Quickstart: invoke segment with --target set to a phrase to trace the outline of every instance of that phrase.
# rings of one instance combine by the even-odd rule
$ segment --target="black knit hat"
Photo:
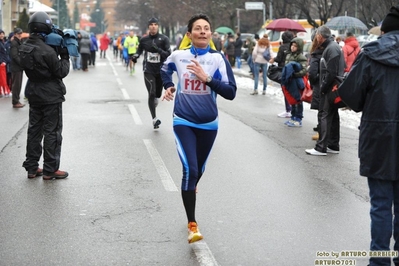
[[[153,17],[154,18],[150,18],[148,22],[148,25],[151,25],[152,23],[159,24],[159,22],[157,18]]]
[[[399,30],[399,6],[393,7],[395,6],[391,7],[390,11],[386,16],[383,21],[381,27],[381,31],[383,31],[385,33],[395,30]]]

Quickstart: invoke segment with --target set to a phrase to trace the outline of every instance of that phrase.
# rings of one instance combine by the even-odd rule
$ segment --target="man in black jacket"
[[[363,46],[354,63],[347,77],[338,90],[339,94],[348,107],[357,112],[362,112],[358,150],[360,162],[360,175],[367,177],[370,197],[371,236],[370,251],[381,251],[390,250],[390,242],[393,234],[393,250],[396,251],[396,256],[390,255],[386,257],[370,257],[370,266],[383,265],[391,265],[391,256],[395,266],[399,265],[397,254],[399,250],[399,106],[398,102],[399,96],[399,6],[392,7],[380,26],[382,34],[380,38]]]
[[[328,101],[328,95],[332,90],[338,76],[342,77],[344,72],[345,62],[340,46],[331,38],[331,32],[329,28],[325,26],[321,26],[317,30],[315,37],[318,41],[324,49],[320,63],[320,104],[319,102],[320,120],[319,138],[314,149],[306,149],[306,153],[310,155],[323,156],[327,155],[327,153],[338,154],[340,149],[339,145],[340,137],[340,119],[337,107]]]
[[[21,108],[25,106],[24,104],[20,103],[20,96],[22,84],[23,74],[23,70],[20,65],[19,50],[19,46],[21,45],[21,41],[22,29],[18,28],[14,28],[14,34],[13,39],[11,42],[10,54],[11,60],[10,68],[11,70],[11,75],[12,87],[11,85],[12,93],[12,102],[13,108]]]
[[[42,174],[44,180],[59,179],[66,178],[69,173],[59,170],[62,138],[62,130],[63,126],[62,115],[62,104],[65,100],[66,88],[62,80],[68,75],[70,66],[68,50],[65,48],[59,50],[60,60],[55,48],[45,44],[45,36],[52,31],[52,23],[50,17],[44,12],[40,11],[35,13],[30,17],[28,25],[30,36],[26,42],[20,46],[21,65],[24,69],[28,79],[26,87],[26,95],[29,101],[29,122],[27,142],[26,160],[24,161],[23,166],[28,172],[28,178],[34,178]],[[43,152],[44,156],[43,169],[39,168],[38,163]],[[41,144],[43,139],[43,148]]]
[[[148,22],[149,34],[141,38],[136,54],[133,57],[133,63],[144,51],[144,58],[143,63],[145,83],[148,93],[148,104],[152,118],[154,129],[158,129],[162,121],[158,119],[156,115],[156,108],[162,93],[162,81],[160,71],[162,64],[171,53],[170,45],[170,41],[168,37],[162,34],[158,33],[159,26],[157,18],[151,18]]]

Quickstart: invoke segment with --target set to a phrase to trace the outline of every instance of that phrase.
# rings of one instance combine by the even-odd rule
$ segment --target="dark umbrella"
[[[276,19],[266,26],[266,29],[278,31],[284,31],[288,30],[298,32],[306,32],[305,28],[302,25],[295,21],[291,19],[287,18],[283,18],[279,19]]]
[[[366,30],[368,29],[366,25],[363,22],[358,19],[354,17],[346,16],[337,16],[339,17],[335,17],[328,21],[325,25],[326,26],[331,29],[336,30],[359,29],[357,30]]]

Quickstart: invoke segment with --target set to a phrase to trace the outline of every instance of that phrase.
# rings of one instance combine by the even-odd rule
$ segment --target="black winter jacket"
[[[66,88],[62,80],[64,78],[68,75],[70,66],[69,59],[59,59],[57,54],[53,48],[45,43],[43,37],[32,33],[26,43],[33,45],[37,47],[33,52],[35,60],[35,68],[32,70],[26,69],[25,72],[28,78],[26,86],[26,95],[29,100],[29,105],[41,105],[58,103],[65,101],[64,95],[66,94]]]
[[[320,48],[317,48],[313,53],[312,51],[310,58],[308,71],[309,81],[312,87],[313,91],[312,99],[311,104],[311,109],[319,110],[320,94],[320,81],[319,77],[320,71],[320,60],[322,56],[322,54],[324,50]]]
[[[241,49],[243,45],[243,43],[240,37],[238,37],[235,41],[234,46],[235,50],[235,54],[234,52],[235,57],[240,57],[242,53],[242,50]]]
[[[342,77],[344,72],[345,64],[344,56],[340,47],[333,39],[327,39],[321,46],[325,48],[321,58],[320,63],[320,88],[321,94],[326,94],[331,91],[333,87],[336,83],[336,77],[338,76]]]
[[[10,54],[11,62],[10,64],[11,68],[10,67],[11,72],[18,72],[23,71],[23,69],[20,65],[20,61],[19,52],[18,50],[20,45],[21,45],[21,41],[17,38],[15,36],[11,42]]]
[[[377,40],[369,43],[363,46],[362,50],[358,55],[349,73],[344,82],[340,86],[338,91],[343,101],[353,110],[357,112],[362,112],[359,141],[358,153],[360,160],[360,175],[372,178],[387,180],[399,180],[399,77],[399,30],[389,32],[383,35]]]
[[[171,53],[170,45],[170,41],[168,37],[162,34],[158,33],[154,35],[148,35],[141,38],[139,44],[136,54],[139,57],[144,51],[143,70],[145,73],[156,74],[160,74],[160,70],[163,63],[166,59]]]

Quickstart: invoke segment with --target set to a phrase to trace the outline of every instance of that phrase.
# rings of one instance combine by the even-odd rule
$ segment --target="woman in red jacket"
[[[343,52],[346,65],[344,72],[349,72],[353,63],[355,60],[357,56],[360,51],[360,47],[358,42],[356,38],[351,32],[347,32],[345,41],[345,44],[342,49]]]
[[[107,34],[108,33],[103,33],[105,34],[101,37],[100,42],[100,58],[105,58],[106,56],[106,50],[107,50],[110,43],[110,39]]]

